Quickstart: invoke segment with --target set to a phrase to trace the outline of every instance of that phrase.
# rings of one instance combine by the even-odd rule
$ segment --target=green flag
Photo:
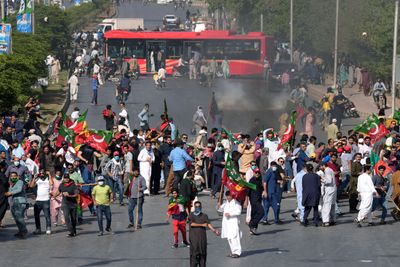
[[[246,187],[251,189],[256,190],[256,185],[248,182],[242,179],[235,169],[234,164],[234,163],[231,158],[230,155],[228,155],[225,166],[226,172],[227,175],[230,180],[239,185],[243,187]]]
[[[235,144],[237,144],[242,143],[234,137],[232,133],[227,130],[223,128],[222,127],[221,131],[226,133],[228,136],[228,137],[232,143],[233,142]]]
[[[86,119],[87,114],[88,110],[86,110],[82,115],[81,114],[77,120],[77,124],[78,123],[85,121]]]
[[[375,126],[375,124],[379,124],[379,119],[375,114],[371,114],[368,118],[361,123],[355,127],[353,129],[354,132],[364,133],[368,133],[371,129],[371,128]]]
[[[394,119],[398,121],[400,121],[400,110],[395,110],[393,118]]]
[[[89,132],[94,133],[102,137],[103,139],[104,137],[104,141],[108,144],[110,143],[113,137],[113,135],[112,131],[102,130],[89,130]]]

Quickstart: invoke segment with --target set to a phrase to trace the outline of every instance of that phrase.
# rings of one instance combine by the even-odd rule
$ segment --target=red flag
[[[391,170],[388,164],[382,160],[379,160],[375,166],[374,167],[374,172],[377,173],[378,173],[378,169],[380,166],[384,166],[386,168],[383,174],[383,177],[386,177],[391,171]]]
[[[91,204],[93,203],[92,199],[89,194],[86,193],[82,191],[80,191],[79,203],[82,210],[86,208]]]
[[[85,142],[85,143],[93,148],[98,151],[105,153],[108,146],[107,141],[106,143],[105,138],[93,133],[90,133],[87,138]]]
[[[246,196],[246,188],[239,185],[233,182],[227,175],[226,169],[224,167],[223,171],[222,180],[223,185],[230,191],[232,197],[237,200],[243,202]]]
[[[383,123],[380,123],[378,124],[374,122],[371,124],[373,125],[371,129],[368,132],[368,134],[371,138],[371,143],[373,144],[390,133],[388,129],[385,127]]]
[[[64,112],[62,115],[63,124],[67,127],[65,128],[69,128],[72,124],[73,126],[73,121],[71,120],[69,116],[67,116]]]
[[[291,143],[294,133],[295,129],[295,125],[296,121],[297,113],[296,111],[293,111],[291,116],[291,120],[285,132],[284,132],[280,142],[278,146],[278,150],[281,149],[283,144],[287,143]]]
[[[79,122],[78,121],[74,122],[69,128],[68,126],[68,129],[73,130],[74,133],[77,134],[78,134],[85,130],[87,127],[86,121]]]

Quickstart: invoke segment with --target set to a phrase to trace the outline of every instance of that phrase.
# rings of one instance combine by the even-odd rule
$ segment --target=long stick
[[[140,201],[140,179],[138,179],[138,197],[136,211],[135,226],[135,231],[137,230],[138,224],[138,212]],[[136,179],[136,177],[133,178]]]
[[[224,189],[224,185],[222,184],[222,180],[221,182],[221,186],[220,193],[218,201],[218,208],[220,207],[222,202]]]

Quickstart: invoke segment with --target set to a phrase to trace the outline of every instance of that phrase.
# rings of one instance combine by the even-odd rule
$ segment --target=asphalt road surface
[[[113,235],[97,236],[98,229],[96,219],[86,211],[84,215],[85,224],[78,226],[78,237],[68,240],[66,229],[60,226],[53,229],[54,233],[50,236],[35,236],[30,234],[26,240],[16,240],[13,236],[16,230],[14,221],[8,217],[5,229],[0,229],[1,257],[1,266],[87,266],[189,266],[189,248],[171,249],[172,226],[164,223],[167,206],[167,199],[160,196],[145,198],[143,229],[133,232],[126,229],[128,223],[127,206],[112,205],[113,220],[112,225]],[[397,266],[400,262],[396,247],[399,227],[390,217],[387,225],[381,226],[357,228],[353,222],[355,214],[346,214],[340,218],[337,226],[329,228],[301,227],[290,215],[296,204],[292,193],[282,201],[281,210],[283,225],[259,226],[260,236],[250,236],[248,228],[244,223],[245,214],[241,215],[242,243],[243,253],[241,259],[232,259],[225,256],[230,252],[227,242],[208,232],[208,266],[372,266]],[[272,94],[263,92],[259,81],[234,79],[228,81],[218,80],[215,87],[210,89],[201,87],[193,80],[168,78],[166,89],[156,90],[151,77],[142,77],[138,82],[134,81],[133,92],[128,101],[128,110],[135,126],[137,126],[137,114],[145,102],[150,103],[151,112],[158,115],[162,112],[164,96],[167,100],[169,112],[173,116],[182,132],[190,129],[192,114],[198,104],[206,106],[214,89],[225,114],[224,121],[228,128],[236,130],[245,129],[249,118],[263,115],[263,119],[273,124],[280,111],[274,108],[279,101],[275,100]],[[100,112],[108,102],[116,108],[113,85],[109,82],[99,90],[99,106],[90,106],[90,88],[88,78],[82,78],[77,105],[83,110],[88,108],[88,124],[90,128],[104,128],[104,122]],[[217,228],[221,228],[221,220],[216,211],[216,201],[211,199],[207,194],[202,193],[199,200],[203,202],[203,209]],[[31,233],[34,229],[33,211],[29,210],[28,228]],[[340,204],[343,212],[348,210],[345,200]],[[234,94],[227,103],[219,100]],[[157,120],[157,116],[149,123],[154,124]],[[271,210],[269,219],[273,220]]]

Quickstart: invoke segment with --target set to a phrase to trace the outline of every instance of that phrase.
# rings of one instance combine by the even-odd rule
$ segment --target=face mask
[[[114,158],[117,162],[118,160],[119,162],[120,158],[119,156],[115,156]]]
[[[201,207],[195,207],[194,215],[198,216],[201,212]]]
[[[277,167],[272,167],[272,169],[271,167],[272,171],[276,171],[277,169]]]
[[[18,167],[20,164],[20,162],[18,161],[14,161],[14,165]]]
[[[261,137],[258,139],[261,141],[263,141],[263,138]]]
[[[19,179],[17,176],[16,178],[12,178],[10,179],[13,184],[17,183]]]
[[[151,148],[154,149],[155,149],[155,145],[152,145]]]
[[[45,180],[47,178],[45,174],[41,175],[40,178],[41,180]]]
[[[257,169],[257,166],[252,165],[251,168],[253,170]]]
[[[56,180],[61,180],[62,177],[57,175],[55,177]]]
[[[225,149],[223,147],[219,147],[218,149],[219,151],[223,151]]]
[[[105,185],[104,184],[104,181],[100,181],[97,183],[101,186]]]

